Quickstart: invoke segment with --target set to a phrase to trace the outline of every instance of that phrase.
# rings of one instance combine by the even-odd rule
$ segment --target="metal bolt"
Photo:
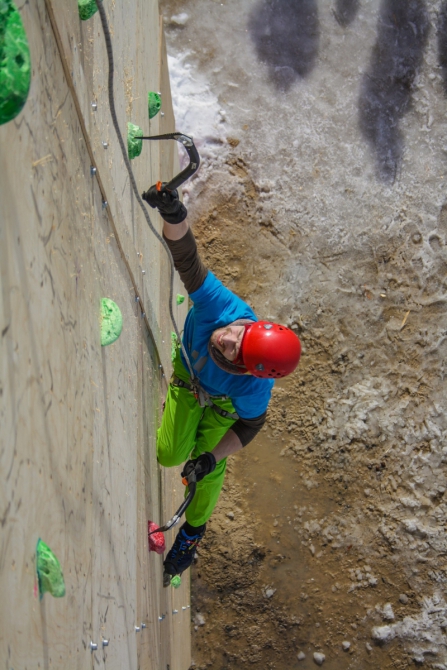
[[[177,608],[176,610],[175,608],[172,612],[172,614],[177,614],[178,612]]]
[[[135,632],[140,632],[140,628],[139,626],[135,626]]]
[[[160,113],[163,118],[165,116],[164,112],[162,112]]]
[[[107,647],[109,644],[109,640],[105,639],[102,640],[102,645],[103,647]]]
[[[104,200],[103,202],[102,200],[102,208],[105,209],[108,207],[108,201]]]
[[[97,111],[97,104],[96,102],[92,102],[91,105],[93,111]]]
[[[142,313],[142,318],[145,318],[146,316],[145,312]]]
[[[145,623],[141,623],[141,628],[144,629],[147,627]]]
[[[186,606],[182,606],[182,610],[186,610],[188,608]]]
[[[94,651],[98,649],[98,645],[95,643],[91,641],[90,643],[90,647],[91,651]]]
[[[157,95],[161,96],[161,92],[157,92]]]
[[[135,299],[136,302],[139,302],[140,300],[139,296],[136,296]]]
[[[108,147],[108,143],[104,141],[102,141],[102,145],[106,150]]]
[[[146,271],[144,270],[142,270],[142,274],[145,275],[146,273]]]
[[[164,614],[158,617],[159,622],[160,621],[164,620],[164,619],[166,615]]]
[[[90,173],[92,177],[96,175],[97,172],[97,168],[93,166],[91,166],[90,169]]]

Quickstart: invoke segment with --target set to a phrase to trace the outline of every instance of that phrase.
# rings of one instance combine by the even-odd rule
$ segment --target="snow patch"
[[[447,662],[446,648],[447,644],[447,637],[444,632],[447,625],[447,604],[441,595],[436,594],[423,600],[421,613],[417,616],[408,616],[394,624],[373,627],[371,632],[372,638],[381,643],[385,644],[396,638],[402,639],[410,642],[410,652],[414,660],[419,663],[424,663],[424,657],[428,655],[437,656],[443,653],[442,661]],[[382,610],[383,616],[388,604]]]
[[[189,18],[189,15],[185,12],[183,12],[176,15],[173,15],[170,20],[171,23],[176,25],[179,26],[185,26]]]
[[[201,159],[201,164],[197,174],[182,187],[185,205],[187,203],[191,192],[199,186],[204,184],[215,169],[225,161],[229,148],[226,138],[229,133],[225,112],[222,108],[206,77],[196,71],[192,64],[188,62],[189,53],[174,55],[169,55],[168,59],[174,112],[176,123],[176,130],[193,138]],[[181,148],[179,149],[180,163],[182,168],[188,164],[188,158],[186,152]]]

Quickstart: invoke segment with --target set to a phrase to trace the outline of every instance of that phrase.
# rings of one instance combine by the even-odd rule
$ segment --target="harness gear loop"
[[[171,378],[170,383],[174,386],[186,389],[193,394],[201,407],[209,406],[214,411],[222,417],[237,420],[239,419],[239,415],[235,412],[231,413],[223,409],[214,403],[213,400],[225,400],[229,399],[227,395],[217,396],[212,396],[204,389],[200,385],[198,377],[196,377],[192,380],[190,380],[191,383],[186,382],[177,377],[173,374]]]

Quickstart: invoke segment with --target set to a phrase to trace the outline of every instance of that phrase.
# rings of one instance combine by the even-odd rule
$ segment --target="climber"
[[[167,191],[153,186],[141,196],[152,207],[158,209],[164,221],[163,236],[172,254],[173,260],[193,304],[186,319],[182,341],[196,376],[192,381],[180,347],[177,352],[161,425],[157,433],[157,459],[162,466],[173,467],[186,462],[184,472],[194,466],[197,480],[196,494],[186,511],[186,518],[164,562],[165,575],[180,574],[191,565],[197,546],[205,532],[206,524],[217,502],[224,480],[227,457],[248,444],[263,426],[275,378],[291,374],[298,364],[301,351],[299,338],[285,326],[265,321],[259,321],[251,308],[222,284],[203,264],[198,254],[194,236],[186,220],[187,212],[176,191]]]

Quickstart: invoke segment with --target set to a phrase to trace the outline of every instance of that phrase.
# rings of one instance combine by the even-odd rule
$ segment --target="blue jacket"
[[[184,329],[183,342],[194,369],[204,389],[211,395],[225,395],[230,398],[236,411],[241,418],[250,419],[257,417],[265,412],[269,403],[274,380],[255,377],[251,375],[233,375],[219,368],[209,356],[208,343],[213,331],[228,325],[238,319],[247,319],[258,320],[252,309],[243,301],[223,285],[209,270],[205,281],[190,297],[194,304],[187,316]],[[182,352],[182,363],[187,367]]]

